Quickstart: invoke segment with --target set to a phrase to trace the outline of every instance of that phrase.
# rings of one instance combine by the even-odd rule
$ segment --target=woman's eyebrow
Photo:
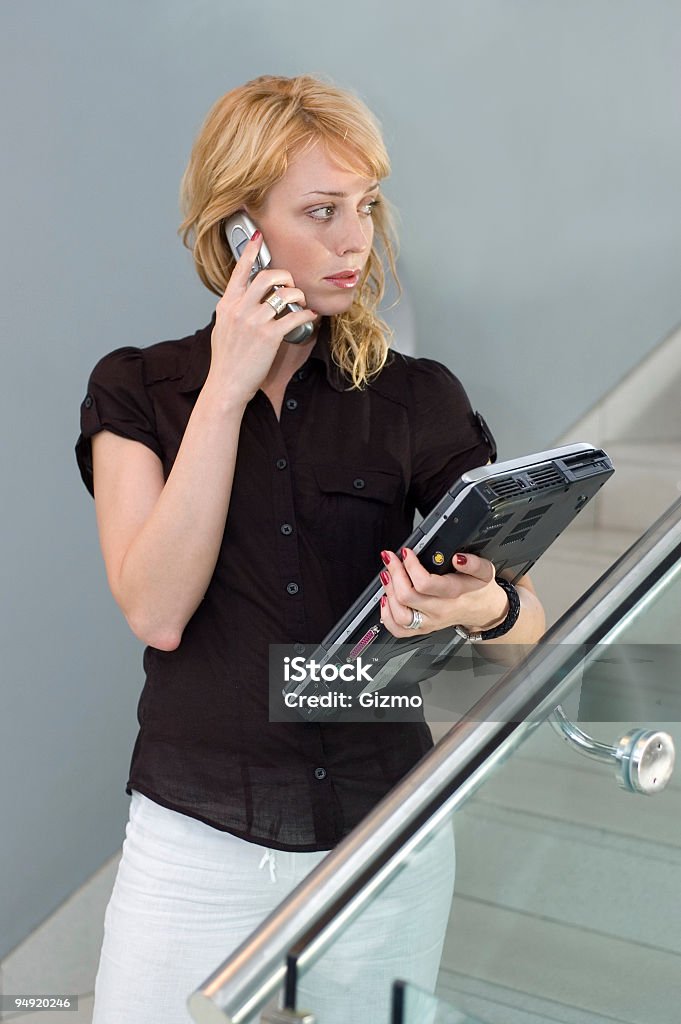
[[[309,192],[302,195],[308,195],[315,194],[344,198],[348,198],[348,193],[340,191],[313,190]],[[369,192],[379,187],[380,182],[376,182],[367,187],[365,192]]]

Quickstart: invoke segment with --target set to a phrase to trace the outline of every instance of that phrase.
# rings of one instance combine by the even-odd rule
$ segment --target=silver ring
[[[287,303],[274,292],[274,293],[267,297],[264,301],[271,306],[274,311],[276,316],[278,316],[285,310]]]
[[[412,616],[412,622],[405,628],[416,630],[420,628],[422,624],[423,620],[423,615],[419,610],[411,608]]]

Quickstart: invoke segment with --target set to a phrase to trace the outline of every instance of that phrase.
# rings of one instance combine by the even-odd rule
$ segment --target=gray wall
[[[176,236],[178,181],[200,121],[218,94],[259,73],[321,72],[361,93],[382,119],[396,170],[386,190],[402,211],[403,270],[410,287],[421,351],[454,367],[493,426],[506,456],[551,442],[680,320],[681,152],[678,61],[681,9],[674,0],[440,0],[424,6],[410,0],[239,4],[206,0],[118,0],[105,6],[88,0],[26,0],[0,9],[0,92],[4,126],[0,176],[5,210],[5,241],[2,247],[4,386],[2,451],[4,567],[0,880],[0,956],[10,949],[120,846],[127,807],[123,790],[134,734],[142,652],[109,596],[97,543],[93,504],[79,480],[72,452],[87,375],[99,356],[121,344],[145,344],[190,332],[208,321],[215,299],[201,287]]]

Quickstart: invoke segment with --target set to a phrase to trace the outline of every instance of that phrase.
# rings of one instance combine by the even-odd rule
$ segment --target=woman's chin
[[[346,312],[351,308],[355,297],[355,288],[350,292],[331,297],[325,296],[320,296],[316,299],[308,299],[308,308],[312,308],[322,316],[336,316]]]

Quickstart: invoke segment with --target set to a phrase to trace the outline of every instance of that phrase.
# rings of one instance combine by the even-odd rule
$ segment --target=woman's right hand
[[[316,319],[315,312],[304,308],[299,312],[289,313],[277,319],[271,305],[263,301],[276,285],[280,286],[276,293],[286,303],[294,302],[304,307],[306,302],[304,293],[295,286],[291,274],[285,270],[268,269],[260,271],[249,284],[249,276],[262,242],[262,234],[257,231],[244,249],[231,275],[225,291],[216,306],[216,320],[211,337],[212,354],[208,378],[222,397],[245,405],[255,394],[267,376],[284,336],[296,327]]]

